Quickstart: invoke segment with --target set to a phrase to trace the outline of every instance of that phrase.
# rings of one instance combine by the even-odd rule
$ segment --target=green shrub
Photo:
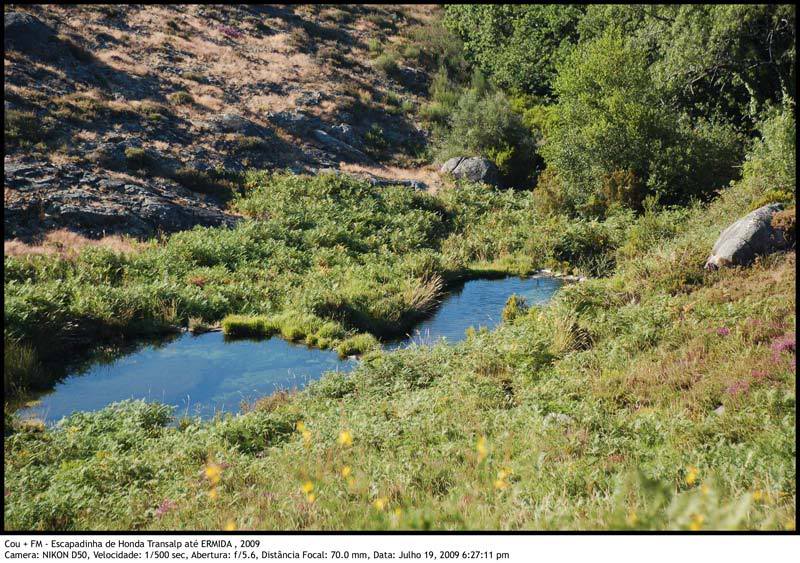
[[[260,150],[265,148],[266,144],[262,137],[239,135],[234,138],[233,142],[234,150],[237,152],[243,152]]]
[[[505,322],[511,322],[518,317],[525,314],[528,308],[526,301],[523,297],[516,295],[511,295],[507,300],[502,312],[502,320]]]
[[[388,143],[385,137],[383,129],[379,124],[373,123],[364,135],[364,144],[368,153],[375,155],[381,155],[388,147]]]
[[[35,113],[11,109],[4,113],[4,135],[5,143],[9,146],[16,146],[29,147],[46,140],[50,135],[50,130]]]
[[[379,342],[375,337],[370,334],[358,334],[342,341],[336,346],[336,350],[340,357],[346,357],[365,353],[379,347]]]
[[[226,336],[239,337],[267,338],[277,333],[279,330],[277,323],[271,318],[263,316],[228,315],[222,320],[221,324],[223,332]]]
[[[423,25],[414,26],[408,30],[409,43],[404,47],[403,56],[409,60],[414,60],[431,72],[441,72],[450,79],[457,83],[465,82],[469,74],[469,65],[465,59],[463,49],[463,43],[457,35],[451,31],[438,19],[434,19]]]
[[[171,173],[170,177],[181,185],[189,190],[217,197],[223,201],[229,200],[237,191],[237,187],[234,181],[230,179],[226,173],[217,171],[206,171],[193,168],[183,167]]]
[[[396,55],[393,53],[384,53],[375,58],[374,65],[379,71],[388,76],[392,76],[396,74],[399,68]]]
[[[439,153],[439,160],[445,160],[451,156],[476,154],[485,156],[493,160],[498,167],[506,184],[515,187],[529,187],[536,176],[539,164],[535,140],[530,130],[523,125],[519,116],[511,108],[505,95],[499,92],[482,94],[479,88],[472,88],[462,95],[450,118],[450,128],[445,135]]]
[[[263,411],[255,411],[248,416],[229,418],[218,424],[216,431],[224,440],[238,451],[247,454],[256,454],[287,439],[293,433],[296,422],[296,416]]]
[[[152,154],[147,151],[146,149],[134,147],[130,147],[125,149],[124,153],[128,168],[140,171],[152,169],[155,165],[156,161]]]
[[[662,204],[686,203],[694,198],[706,198],[733,178],[736,172],[734,165],[740,157],[741,142],[737,135],[725,126],[700,123],[692,124],[661,103],[647,65],[647,54],[642,48],[632,46],[613,33],[608,33],[589,43],[579,46],[561,66],[554,86],[558,95],[557,118],[550,128],[550,135],[542,149],[545,162],[556,172],[561,183],[563,198],[569,200],[571,207],[587,215],[602,215],[605,209],[618,202],[639,209],[646,195],[656,195]]]
[[[335,399],[340,399],[352,393],[355,388],[355,384],[349,374],[341,371],[325,373],[319,380],[311,382],[308,387],[308,393],[312,396]]]
[[[383,47],[381,41],[377,38],[371,38],[367,40],[367,47],[370,53],[376,56],[382,53]]]

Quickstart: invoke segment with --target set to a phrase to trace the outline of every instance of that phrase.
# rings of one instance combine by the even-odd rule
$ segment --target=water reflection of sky
[[[25,417],[36,417],[52,423],[74,411],[92,411],[123,399],[141,399],[175,405],[177,415],[198,415],[207,418],[219,411],[238,411],[242,402],[268,395],[277,390],[301,388],[327,371],[353,369],[354,360],[340,360],[334,351],[312,349],[276,338],[262,341],[240,340],[226,341],[221,333],[215,332],[196,336],[186,334],[165,344],[145,346],[132,353],[104,363],[97,363],[57,384],[52,392],[42,396],[38,404],[20,412]],[[522,295],[530,305],[545,303],[562,283],[554,278],[536,278],[509,278],[494,280],[473,280],[448,295],[434,314],[419,324],[409,338],[389,343],[388,348],[402,347],[410,342],[429,343],[444,338],[453,343],[463,339],[465,331],[470,326],[495,327],[500,321],[503,307],[510,294]]]

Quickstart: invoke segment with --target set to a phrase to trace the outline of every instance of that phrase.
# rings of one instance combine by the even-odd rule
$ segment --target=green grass
[[[210,421],[184,420],[172,427],[168,407],[133,402],[114,405],[95,413],[77,413],[50,431],[9,420],[11,435],[5,439],[6,529],[221,529],[232,520],[238,529],[675,529],[793,529],[796,502],[795,431],[795,252],[763,258],[751,267],[707,272],[701,266],[719,231],[751,208],[774,182],[752,162],[743,179],[709,204],[681,210],[647,210],[641,217],[622,212],[601,223],[544,215],[536,210],[535,195],[467,186],[430,195],[397,188],[375,188],[347,178],[251,174],[233,207],[248,218],[234,229],[200,229],[176,234],[131,256],[90,248],[71,261],[44,256],[5,259],[5,335],[44,351],[57,349],[65,326],[101,327],[105,334],[129,334],[189,322],[221,320],[228,335],[265,337],[272,334],[349,354],[367,352],[353,373],[328,373],[302,391],[257,401],[244,414]],[[418,346],[389,353],[373,349],[381,337],[425,313],[451,281],[483,273],[520,272],[565,265],[597,278],[565,287],[549,305],[528,307],[512,299],[497,330],[470,330],[460,345]]]
[[[10,147],[18,146],[21,147],[30,147],[45,141],[50,138],[52,127],[44,124],[42,119],[32,112],[10,109],[4,114],[4,139],[6,144]]]

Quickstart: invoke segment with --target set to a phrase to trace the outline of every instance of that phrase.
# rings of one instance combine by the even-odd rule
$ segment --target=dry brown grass
[[[393,180],[418,181],[425,183],[428,187],[429,192],[434,193],[443,187],[447,185],[447,179],[442,177],[438,172],[436,166],[428,166],[417,168],[403,168],[395,166],[374,166],[346,163],[340,163],[340,169],[346,172],[356,174],[367,174]]]
[[[271,412],[290,401],[292,397],[296,394],[296,390],[281,390],[276,391],[270,395],[256,400],[252,402],[243,401],[240,406],[243,412],[257,411],[266,412]]]
[[[67,229],[59,229],[48,233],[37,243],[27,243],[17,239],[13,239],[4,241],[4,256],[40,255],[57,255],[66,259],[74,258],[84,247],[98,247],[105,248],[117,253],[126,254],[138,251],[142,245],[131,238],[117,235],[107,236],[100,239],[90,239]]]

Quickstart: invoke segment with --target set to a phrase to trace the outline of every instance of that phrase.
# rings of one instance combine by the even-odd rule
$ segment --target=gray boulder
[[[745,266],[751,263],[757,256],[769,254],[786,248],[787,243],[782,231],[772,226],[771,222],[774,214],[782,209],[781,204],[770,204],[762,207],[737,220],[723,231],[714,245],[711,254],[704,265],[706,269],[711,270],[729,266]]]
[[[440,171],[449,174],[458,179],[463,179],[472,182],[480,182],[494,186],[500,186],[500,177],[499,172],[495,165],[489,160],[483,157],[456,157],[448,160],[444,163]]]

